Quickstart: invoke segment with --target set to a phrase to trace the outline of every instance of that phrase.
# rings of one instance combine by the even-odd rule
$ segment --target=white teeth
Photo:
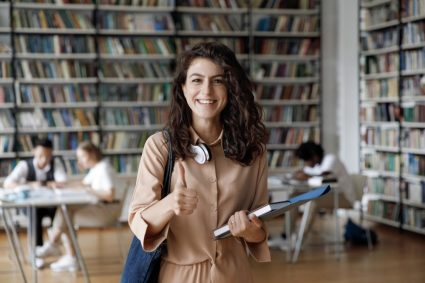
[[[199,99],[198,102],[202,104],[210,104],[214,103],[214,100],[204,99]]]

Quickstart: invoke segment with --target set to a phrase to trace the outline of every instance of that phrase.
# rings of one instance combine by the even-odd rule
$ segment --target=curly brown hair
[[[190,150],[191,138],[189,129],[192,123],[192,112],[185,98],[182,87],[186,82],[187,72],[194,59],[199,58],[205,58],[210,60],[221,67],[224,71],[224,80],[228,95],[228,100],[226,105],[221,114],[220,118],[223,128],[223,136],[222,145],[226,157],[245,165],[251,164],[258,156],[264,152],[267,139],[267,132],[262,120],[262,110],[259,104],[254,100],[253,89],[253,85],[245,71],[238,61],[233,51],[223,44],[216,42],[203,42],[194,46],[189,50],[181,54],[177,60],[176,72],[173,84],[170,114],[166,127],[168,128],[172,142],[173,153],[178,158],[192,157],[194,155]]]

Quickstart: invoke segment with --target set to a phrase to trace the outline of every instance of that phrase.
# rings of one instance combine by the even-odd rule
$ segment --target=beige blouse
[[[157,202],[160,198],[163,176],[167,158],[167,146],[161,133],[156,133],[147,140],[141,157],[135,189],[129,212],[129,223],[133,232],[141,241],[143,248],[148,251],[156,249],[163,240],[167,239],[168,253],[163,256],[160,275],[160,282],[224,282],[252,282],[248,258],[249,253],[258,261],[262,262],[271,261],[269,249],[266,240],[257,244],[245,243],[242,238],[229,237],[218,241],[213,240],[213,230],[227,223],[228,219],[234,212],[242,210],[251,210],[267,203],[268,199],[267,186],[267,167],[266,152],[262,155],[250,166],[243,166],[225,157],[221,144],[221,136],[214,142],[209,145],[212,155],[212,160],[202,165],[198,164],[193,158],[187,158],[182,162],[185,172],[186,184],[188,188],[197,190],[199,200],[196,210],[190,215],[174,216],[161,234],[151,238],[146,237],[147,224],[141,216],[144,209]],[[192,130],[193,145],[201,141],[198,135]],[[171,191],[173,190],[177,176],[173,173],[171,181]]]

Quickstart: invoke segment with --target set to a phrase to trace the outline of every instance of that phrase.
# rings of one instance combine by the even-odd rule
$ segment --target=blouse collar
[[[223,128],[220,133],[220,134],[217,139],[210,143],[207,143],[200,138],[198,134],[193,128],[194,127],[190,127],[189,130],[190,130],[191,138],[193,144],[204,143],[205,143],[209,146],[214,146],[218,144],[221,144],[222,139],[223,135]]]

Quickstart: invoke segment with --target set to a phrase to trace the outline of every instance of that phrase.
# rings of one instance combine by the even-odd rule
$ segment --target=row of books
[[[416,175],[425,176],[425,156],[408,153],[402,155],[402,160],[404,165],[403,168],[403,173],[411,174]]]
[[[89,53],[96,53],[94,38],[90,36],[58,35],[21,35],[19,36],[15,36],[14,39],[16,53],[36,53],[59,54],[63,54],[76,53],[80,54]]]
[[[116,171],[120,174],[132,174],[137,173],[140,161],[140,156],[138,155],[116,155],[109,157],[111,163]]]
[[[115,126],[121,125],[123,126],[134,125],[132,126],[147,125],[145,126],[152,125],[164,124],[168,116],[168,108],[162,108],[140,107],[135,107],[133,108],[118,108],[102,109],[100,117],[102,125]]]
[[[10,45],[8,43],[4,42],[0,42],[0,54],[5,55],[11,55],[12,53],[12,49]]]
[[[63,78],[67,79],[72,78],[83,78],[96,77],[95,67],[92,62],[65,60],[43,61],[34,61],[22,60],[16,64],[17,68],[17,77],[26,79],[39,78]]]
[[[244,38],[238,38],[230,37],[228,38],[215,38],[214,40],[224,44],[233,50],[237,55],[244,54],[248,54],[248,41]],[[206,40],[205,38],[195,37],[197,38],[189,37],[181,37],[179,38],[175,38],[176,49],[176,53],[179,54],[187,50],[198,43],[202,42]]]
[[[376,145],[390,147],[398,147],[398,140],[399,134],[398,128],[394,128],[372,127],[368,127],[362,126],[361,131],[362,145]]]
[[[403,0],[401,1],[402,9],[402,17],[409,17],[425,15],[425,1],[423,0]]]
[[[134,149],[142,149],[148,137],[154,133],[151,131],[143,131],[141,132],[108,132],[103,135],[102,148],[105,149],[111,150]]]
[[[298,63],[292,62],[280,62],[274,61],[270,63],[255,63],[254,68],[255,78],[260,79],[268,77],[270,78],[277,77],[289,77],[293,78],[300,77],[311,77],[315,75],[318,71],[317,65],[314,61]]]
[[[420,183],[405,182],[405,186],[406,194],[407,194],[406,199],[412,202],[425,204],[425,182],[423,181],[418,182]]]
[[[365,51],[370,50],[385,48],[396,46],[398,43],[399,36],[398,35],[398,30],[395,28],[387,28],[389,29],[380,30],[372,32],[364,33],[366,32],[361,32],[361,50]]]
[[[270,150],[267,152],[267,156],[269,169],[290,168],[299,167],[303,164],[302,163],[299,159],[295,157],[294,151],[290,150],[283,151],[281,150]]]
[[[30,134],[18,134],[18,140],[19,144],[18,145],[19,151],[24,152],[29,152],[33,150],[36,139],[43,138],[48,138],[52,141],[53,145],[53,149],[56,151],[63,150],[76,150],[78,146],[82,141],[89,140],[98,145],[100,140],[98,132],[73,132],[69,133],[55,133],[28,135]]]
[[[243,24],[241,16],[230,15],[210,14],[180,14],[178,17],[178,22],[179,20],[181,30],[194,31],[209,31],[213,32],[236,31],[241,31],[245,30]]]
[[[406,122],[425,122],[425,105],[423,104],[418,104],[410,106],[404,105],[402,105],[403,113],[403,120]]]
[[[296,122],[303,122],[307,121],[309,122],[313,122],[317,121],[318,108],[317,105],[298,105],[292,106],[263,106],[263,113],[264,113],[263,117],[264,121],[271,122],[289,122],[287,123]]]
[[[407,206],[403,207],[403,222],[404,224],[414,228],[421,229],[425,228],[425,209],[418,208],[414,207]]]
[[[89,16],[90,13],[85,13],[80,11],[66,10],[46,10],[14,10],[13,13],[14,23],[16,28],[27,28],[50,29],[94,29]]]
[[[368,178],[367,181],[367,192],[372,194],[376,194],[394,197],[398,197],[399,195],[399,182],[397,179],[391,178]]]
[[[15,123],[12,113],[9,109],[0,109],[0,129],[4,130],[5,129],[11,129],[14,127]]]
[[[174,22],[170,14],[150,14],[146,13],[140,14],[133,13],[115,12],[104,12],[106,13],[101,13],[98,22],[101,29],[119,29],[129,31],[141,31],[145,32],[150,31],[174,31],[175,29]]]
[[[121,5],[132,6],[153,7],[165,7],[174,6],[175,4],[175,0],[101,0],[98,2],[102,5]]]
[[[77,127],[92,126],[96,125],[95,114],[93,109],[61,109],[57,110],[47,109],[42,109],[37,108],[32,111],[22,111],[17,114],[17,119],[18,127],[24,129],[36,129],[50,127]]]
[[[400,205],[399,203],[387,202],[385,202],[377,200],[370,200],[372,201],[368,201],[367,213],[370,215],[392,221],[397,222],[399,221]]]
[[[425,130],[423,129],[403,129],[402,134],[402,139],[401,141],[402,147],[408,148],[419,149],[424,149],[425,147]]]
[[[102,102],[118,102],[116,101],[125,102],[139,102],[143,101],[150,102],[169,101],[172,92],[170,83],[165,83],[161,84],[146,84],[124,85],[100,85],[100,96]]]
[[[101,37],[99,40],[99,47],[100,53],[104,54],[123,55],[146,54],[151,54],[172,55],[176,54],[175,47],[170,39],[160,38],[136,38],[114,37]]]
[[[424,43],[425,41],[425,33],[424,35],[425,27],[425,23],[423,22],[410,22],[403,26],[402,44],[411,44]]]
[[[16,159],[7,159],[9,160],[4,159],[0,159],[0,178],[3,178],[9,175],[10,173],[16,165],[17,163]]]
[[[11,69],[11,65],[9,61],[0,61],[0,78],[11,78],[12,76]]]
[[[397,98],[399,90],[398,87],[398,80],[395,78],[391,78],[389,79],[381,79],[369,80],[364,82],[364,90],[361,91],[361,99],[382,98]]]
[[[425,95],[425,84],[421,83],[421,79],[423,79],[424,78],[418,75],[414,76],[404,77],[402,81],[402,96],[421,96]]]
[[[367,56],[365,60],[365,74],[375,74],[387,72],[398,72],[399,64],[399,58],[398,53],[389,53],[378,55],[371,56]]]
[[[171,67],[169,63],[163,63],[152,61],[135,62],[131,61],[132,62],[105,62],[101,63],[100,68],[100,77],[107,78],[163,78],[172,77]]]
[[[256,0],[254,1],[253,2],[253,7],[259,8],[274,9],[312,9],[316,8],[318,4],[316,0]]]
[[[361,105],[360,112],[360,122],[394,122],[400,119],[399,107],[393,103],[376,103],[378,104],[365,105]]]
[[[4,103],[12,103],[14,100],[14,95],[12,87],[8,86],[0,85],[0,105]]]
[[[382,5],[375,6],[370,8],[361,10],[361,18],[363,19],[362,23],[362,29],[366,29],[372,26],[392,21],[398,19],[398,5],[397,1],[390,1]]]
[[[320,130],[317,128],[310,127],[308,128],[274,128],[270,129],[269,136],[268,144],[283,144],[289,146],[297,146],[303,142],[310,141],[320,141]]]
[[[317,32],[319,29],[319,20],[317,16],[312,16],[290,15],[282,15],[278,16],[270,16],[259,19],[256,25],[256,31],[261,31],[284,32],[290,32],[294,33],[301,32]]]
[[[12,135],[0,135],[0,154],[5,153],[13,152],[14,147],[14,136]]]
[[[365,170],[387,171],[388,172],[400,172],[400,155],[392,153],[376,152],[372,153],[368,152],[362,155],[362,169]]]
[[[188,7],[199,7],[218,8],[230,8],[234,9],[241,8],[247,8],[249,3],[248,1],[238,0],[184,0],[176,2],[178,5],[183,7],[187,6]]]
[[[403,51],[401,54],[400,60],[400,64],[401,70],[420,70],[425,69],[425,48],[420,49],[416,50]]]
[[[35,1],[31,0],[16,0],[13,2],[22,3],[35,3],[33,2],[39,3],[58,4],[94,4],[94,1],[90,0],[39,0]]]
[[[37,103],[64,103],[87,102],[92,102],[96,101],[96,89],[94,85],[72,84],[68,85],[20,85],[19,90],[19,94],[17,97],[17,101],[18,105],[25,103],[30,104]]]
[[[300,100],[305,101],[319,99],[319,84],[315,83],[304,85],[271,85],[257,84],[255,91],[258,100]]]
[[[288,38],[284,39],[262,39],[254,41],[254,52],[257,54],[272,55],[270,54],[283,55],[318,55],[320,51],[320,40],[315,38],[309,38],[295,39]]]

